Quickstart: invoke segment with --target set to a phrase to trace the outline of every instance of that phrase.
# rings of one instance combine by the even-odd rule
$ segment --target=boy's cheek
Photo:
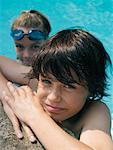
[[[47,97],[48,93],[48,90],[44,89],[40,87],[40,88],[37,89],[37,93],[38,97],[40,100]]]

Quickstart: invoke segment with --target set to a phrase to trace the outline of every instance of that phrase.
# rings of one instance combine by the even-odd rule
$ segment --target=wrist
[[[29,126],[31,127],[31,128],[40,123],[41,123],[44,118],[47,117],[47,115],[44,111],[40,111],[36,113],[32,113],[31,117],[27,119],[29,120],[27,121]],[[49,117],[50,116],[48,116],[48,117]]]

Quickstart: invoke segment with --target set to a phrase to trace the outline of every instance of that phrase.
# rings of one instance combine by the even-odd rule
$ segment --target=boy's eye
[[[51,81],[47,79],[42,79],[42,82],[46,84],[51,84]]]
[[[32,49],[37,49],[41,47],[38,45],[34,45],[33,44]]]
[[[20,44],[16,44],[14,45],[18,48],[22,48],[24,47]]]
[[[74,89],[77,88],[73,85],[64,85],[65,88],[70,89]]]

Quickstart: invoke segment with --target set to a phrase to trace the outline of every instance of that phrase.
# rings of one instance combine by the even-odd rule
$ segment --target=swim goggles
[[[27,35],[30,41],[31,40],[43,40],[47,39],[47,36],[42,32],[38,30],[34,29],[28,30],[30,31],[26,34],[26,32],[25,34],[23,30],[19,29],[12,29],[10,35],[12,36],[14,40],[21,40],[23,38],[25,37],[23,36]]]

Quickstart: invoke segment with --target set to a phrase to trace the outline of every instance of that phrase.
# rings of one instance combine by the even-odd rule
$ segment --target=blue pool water
[[[55,33],[57,31],[74,26],[82,26],[87,30],[89,31],[103,42],[104,45],[111,57],[111,58],[113,62],[113,0],[61,0],[50,0],[46,1],[38,0],[17,0],[19,1],[11,0],[0,0],[0,54],[11,57],[11,58],[15,58],[15,54],[13,45],[13,41],[10,37],[9,35],[10,31],[10,26],[13,19],[19,14],[21,10],[36,9],[40,11],[46,15],[49,19],[53,29],[52,30],[51,35]],[[109,107],[113,118],[113,88],[113,77],[111,77],[110,80],[110,84],[112,84],[110,87],[109,92],[112,95],[108,98],[103,99]]]

